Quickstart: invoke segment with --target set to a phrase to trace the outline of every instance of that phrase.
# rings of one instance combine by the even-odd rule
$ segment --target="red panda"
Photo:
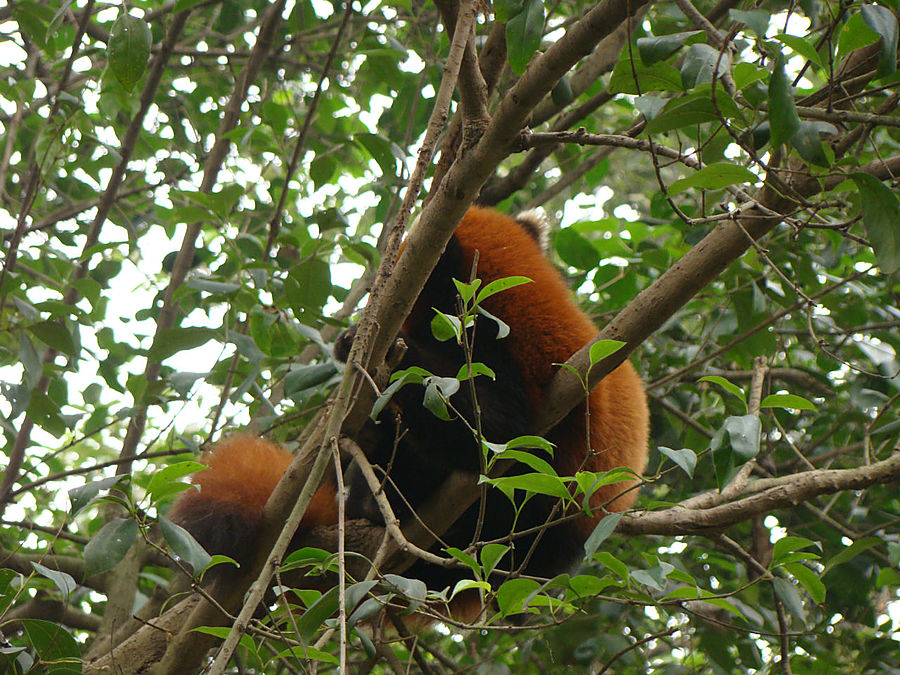
[[[472,360],[489,366],[496,377],[479,376],[473,381],[483,436],[492,443],[503,443],[521,435],[533,434],[544,402],[544,392],[561,363],[598,334],[595,325],[576,305],[563,279],[542,251],[542,223],[532,215],[517,220],[489,209],[473,208],[466,212],[399,333],[408,348],[398,367],[418,366],[440,377],[455,377],[466,358],[456,341],[439,342],[430,331],[435,309],[454,316],[457,312],[457,292],[452,279],[469,280],[474,265],[482,286],[502,277],[525,276],[532,281],[486,298],[483,308],[509,326],[509,335],[498,340],[498,323],[482,316],[476,322]],[[437,490],[452,471],[479,473],[482,454],[473,434],[476,406],[466,381],[450,399],[454,410],[466,419],[440,420],[422,406],[422,387],[407,385],[394,394],[390,411],[382,414],[364,451],[374,465],[389,473],[387,496],[401,521]],[[174,516],[210,553],[225,553],[241,561],[252,548],[265,501],[290,461],[291,454],[263,440],[238,435],[216,445],[205,459],[210,468],[193,477],[200,490],[187,491],[175,505]],[[596,386],[589,396],[588,426],[583,403],[545,436],[555,445],[552,463],[559,476],[572,475],[581,469],[600,472],[624,466],[639,474],[645,468],[648,440],[648,413],[643,385],[631,364],[626,361]],[[591,496],[593,514],[570,518],[535,533],[509,539],[512,547],[501,567],[547,578],[571,568],[583,554],[583,543],[606,512],[628,509],[636,498],[635,481],[602,486]],[[480,541],[508,539],[515,514],[509,500],[497,490],[488,490]],[[382,517],[360,472],[351,465],[346,472],[346,518],[366,518],[378,524]],[[515,531],[536,529],[561,515],[555,498],[538,495],[527,501],[515,522]],[[333,485],[327,483],[318,489],[300,529],[336,523],[337,513]],[[466,572],[419,562],[405,573],[439,590],[466,576]],[[464,548],[472,543],[480,506],[476,503],[441,538],[447,545]],[[346,360],[355,330],[351,328],[337,338],[335,358]]]

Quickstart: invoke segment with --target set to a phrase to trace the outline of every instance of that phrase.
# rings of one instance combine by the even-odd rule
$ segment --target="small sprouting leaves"
[[[480,555],[485,577],[490,575],[500,561],[510,549],[510,546],[499,544],[487,544],[482,549]]]
[[[123,12],[111,27],[107,49],[108,60],[110,68],[117,79],[127,91],[131,91],[145,71],[150,52],[152,38],[150,28],[142,18],[135,17]]]
[[[777,147],[788,141],[800,129],[800,120],[793,99],[792,88],[784,69],[784,59],[780,54],[775,62],[768,90],[769,116],[771,140],[773,147]]]
[[[595,365],[624,347],[626,343],[621,341],[608,339],[599,340],[591,345],[589,349],[589,356],[591,367]]]
[[[874,177],[863,173],[853,173],[851,177],[860,193],[863,219],[868,239],[871,244],[880,268],[886,274],[891,274],[900,269],[900,213],[900,202],[891,190]]]

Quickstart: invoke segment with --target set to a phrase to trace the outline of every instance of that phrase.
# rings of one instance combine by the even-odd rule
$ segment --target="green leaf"
[[[382,175],[390,177],[395,175],[398,157],[402,160],[403,154],[399,149],[385,137],[377,134],[367,133],[359,133],[354,135],[354,140],[364,148],[371,156],[375,160],[382,172]]]
[[[49,320],[30,325],[28,329],[33,335],[50,347],[61,353],[71,356],[75,355],[76,351],[75,343],[72,334],[62,322],[55,320]]]
[[[687,89],[692,89],[698,85],[712,82],[714,73],[717,79],[721,79],[723,73],[728,73],[731,68],[731,59],[728,52],[721,52],[717,49],[707,44],[693,44],[687,49],[680,71],[683,86]]]
[[[495,15],[496,20],[502,23],[507,23],[509,19],[523,11],[524,5],[523,0],[496,0],[492,5]]]
[[[630,578],[628,566],[610,553],[606,551],[599,551],[593,555],[595,560],[602,564],[620,577],[623,581],[627,581]]]
[[[697,455],[693,450],[687,449],[676,450],[661,446],[659,448],[660,453],[669,458],[692,478],[697,464]]]
[[[733,9],[729,9],[729,17],[734,21],[743,24],[749,28],[760,38],[764,38],[770,22],[772,15],[770,11],[763,9],[759,9],[746,11]]]
[[[606,516],[597,524],[589,537],[584,543],[585,558],[590,558],[594,555],[601,545],[613,532],[616,528],[623,515],[622,513],[614,513]]]
[[[788,409],[816,411],[816,407],[806,399],[797,395],[787,394],[773,394],[765,397],[760,404],[761,408],[775,407]]]
[[[426,584],[418,579],[404,577],[396,574],[384,574],[384,581],[395,588],[407,599],[419,603],[426,601],[428,590]]]
[[[68,494],[70,502],[70,514],[74,516],[93,501],[101,491],[107,490],[127,477],[121,475],[117,475],[88,483],[68,490]]]
[[[435,309],[435,315],[432,319],[431,324],[431,331],[436,340],[440,342],[446,342],[452,340],[457,342],[461,342],[463,329],[461,320],[455,316],[447,314]]]
[[[189,565],[196,576],[211,563],[211,557],[193,537],[190,533],[180,526],[164,518],[159,518],[159,525],[164,538],[173,552],[182,560]]]
[[[476,300],[476,304],[479,304],[489,297],[503,291],[522,285],[532,283],[530,278],[523,276],[511,276],[494,280],[486,285],[477,293]]]
[[[770,79],[768,91],[769,117],[771,140],[773,147],[777,147],[788,141],[800,129],[800,119],[797,113],[793,98],[792,88],[784,69],[784,59],[780,54],[775,62],[772,75]]]
[[[647,586],[659,592],[663,592],[667,584],[666,576],[675,568],[671,564],[660,561],[658,565],[645,570],[632,570],[631,577],[640,584]]]
[[[293,267],[289,273],[289,284],[285,287],[291,306],[319,310],[328,299],[332,292],[331,269],[328,263],[318,258],[312,258]]]
[[[143,19],[131,16],[123,11],[110,30],[107,52],[109,66],[116,78],[127,91],[131,91],[144,73],[149,58],[152,39],[150,28]]]
[[[419,368],[402,370],[392,374],[393,381],[382,393],[374,403],[370,416],[371,420],[376,420],[384,408],[389,402],[395,393],[405,385],[411,383],[421,383],[423,380],[423,373],[426,377],[428,373]]]
[[[559,230],[554,237],[554,245],[556,250],[563,262],[572,267],[583,270],[593,270],[600,264],[600,254],[590,241],[573,228],[569,227]]]
[[[445,421],[451,419],[445,403],[454,394],[459,390],[460,384],[459,380],[452,378],[443,378],[435,376],[431,376],[425,381],[426,386],[423,401],[424,407],[437,417]]]
[[[551,91],[551,98],[554,104],[559,107],[563,107],[575,100],[575,96],[573,92],[567,75],[564,75],[556,84]]]
[[[900,269],[900,206],[900,202],[894,192],[874,177],[863,173],[853,173],[851,177],[860,193],[862,208],[862,216],[868,239],[874,249],[876,260],[883,273],[892,274]]]
[[[533,469],[538,473],[545,474],[549,476],[559,477],[556,471],[549,462],[531,453],[518,450],[505,450],[496,455],[497,459],[511,460],[519,462]]]
[[[154,472],[147,487],[147,492],[154,502],[175,493],[182,492],[188,485],[178,480],[198,471],[208,469],[207,465],[191,460],[171,464]]]
[[[724,426],[729,436],[731,446],[737,456],[745,460],[751,459],[758,454],[761,429],[761,424],[758,416],[749,414],[742,416],[731,416],[726,419]]]
[[[507,337],[510,332],[509,326],[498,317],[490,313],[482,305],[477,305],[476,308],[478,314],[483,316],[493,322],[496,326],[497,332],[496,339],[502,339]]]
[[[660,62],[646,65],[638,60],[632,61],[626,57],[617,63],[610,77],[608,89],[611,94],[622,93],[636,95],[654,91],[680,92],[684,90],[680,73],[673,66]]]
[[[825,585],[814,571],[801,563],[789,563],[784,565],[784,569],[788,571],[806,589],[813,601],[819,604],[824,603],[826,596],[826,589]]]
[[[284,394],[288,396],[319,386],[329,381],[331,377],[337,373],[337,368],[333,362],[326,363],[295,366],[285,375],[284,382]]]
[[[232,332],[229,337],[229,341],[237,347],[237,352],[253,365],[257,365],[261,362],[265,355],[251,336],[242,334],[237,332]],[[272,333],[277,336],[282,336],[281,330],[282,325],[276,323],[272,329]]]
[[[788,610],[804,627],[806,623],[806,617],[801,598],[795,586],[789,581],[780,577],[776,577],[773,581],[773,585],[776,595]]]
[[[545,451],[552,456],[554,452],[554,444],[551,442],[539,436],[527,435],[513,438],[504,445],[506,449],[524,448],[539,449]]]
[[[532,596],[539,591],[540,585],[537,581],[530,579],[517,578],[505,582],[497,589],[496,600],[500,611],[502,615],[506,616],[523,612],[527,608],[527,603]]]
[[[706,36],[703,31],[696,30],[668,34],[660,36],[650,36],[638,38],[636,42],[639,54],[643,63],[649,65],[664,60],[676,52],[684,45],[705,42]]]
[[[467,306],[471,299],[474,297],[475,293],[482,283],[481,279],[475,279],[470,283],[466,283],[454,278],[452,280],[456,288],[458,293],[462,299],[464,304]]]
[[[481,562],[484,569],[485,577],[489,577],[499,562],[511,548],[507,545],[495,544],[487,544],[482,549],[480,555]]]
[[[205,278],[201,276],[194,276],[188,279],[186,283],[187,287],[213,294],[225,294],[232,293],[242,288],[241,284],[237,283],[233,283],[219,282],[209,278]]]
[[[898,34],[898,23],[895,14],[887,8],[878,5],[866,4],[861,7],[861,15],[864,22],[880,36],[882,50],[879,58],[878,73],[880,77],[893,74],[896,70]]]
[[[529,61],[540,46],[544,23],[544,10],[542,0],[525,0],[523,10],[509,19],[506,25],[507,56],[511,68],[516,75],[520,75],[524,72]]]
[[[34,656],[40,661],[39,668],[29,669],[27,673],[38,673],[52,675],[80,675],[82,671],[79,647],[73,636],[62,626],[49,621],[34,619],[21,619],[19,629],[24,637],[24,642],[32,647]]]
[[[816,166],[829,167],[833,161],[833,151],[823,143],[820,137],[821,129],[819,125],[814,122],[802,121],[796,133],[791,137],[790,142],[805,161]]]
[[[26,1],[20,1],[6,5],[12,10],[12,15],[18,24],[19,30],[43,49],[48,49],[48,28],[54,17],[52,9],[48,6]]]
[[[865,537],[857,540],[839,552],[827,561],[823,575],[827,574],[836,567],[849,561],[865,551],[882,544],[883,540],[877,537]]]
[[[816,542],[806,538],[793,536],[787,536],[778,540],[773,546],[773,556],[772,565],[779,565],[787,555],[796,551],[816,545]]]
[[[162,331],[158,334],[148,353],[148,358],[155,361],[162,361],[179,352],[195,348],[217,337],[216,331],[207,328],[197,327],[178,327]]]
[[[59,590],[62,596],[64,602],[68,602],[68,597],[78,586],[72,576],[62,571],[51,569],[36,562],[30,563],[37,573],[51,580]]]
[[[478,563],[475,558],[460,549],[453,547],[449,547],[444,550],[449,556],[457,560],[470,569],[481,579],[481,567]]]
[[[649,121],[646,127],[646,132],[652,135],[704,123],[720,121],[720,113],[715,107],[709,97],[693,97],[685,99],[676,99],[667,105],[653,120]]]
[[[864,20],[861,14],[854,14],[843,26],[838,38],[838,43],[837,56],[844,56],[857,49],[863,48],[880,40],[881,36],[875,31],[870,28]]]
[[[451,600],[459,593],[463,591],[475,589],[488,594],[491,590],[491,584],[488,582],[471,579],[462,579],[457,581],[452,590],[449,597]]]
[[[337,611],[339,604],[339,588],[334,586],[315,601],[300,617],[297,623],[297,628],[301,639],[305,642],[311,641],[317,631],[325,621]]]
[[[795,52],[820,68],[824,66],[822,60],[811,41],[805,38],[797,36],[785,34],[778,34],[773,38],[789,47]]]
[[[134,542],[138,534],[138,523],[132,518],[119,518],[111,521],[102,527],[91,539],[84,548],[85,576],[102,573],[111,569],[122,560]]]
[[[716,190],[737,184],[758,182],[758,177],[745,167],[735,164],[724,162],[719,162],[704,167],[685,178],[677,180],[669,187],[669,195],[675,195],[692,188]]]
[[[747,405],[745,395],[741,388],[720,376],[710,375],[712,376],[705,376],[697,380],[700,382],[707,381],[718,385],[740,400],[743,405],[743,409],[747,411]]]
[[[569,586],[579,598],[585,598],[595,596],[601,593],[607,588],[611,586],[618,586],[619,584],[609,576],[605,576],[602,578],[589,574],[573,576],[569,581]]]
[[[486,482],[495,486],[504,491],[519,490],[537,494],[543,494],[570,500],[570,495],[563,480],[557,476],[538,473],[534,473],[516,476],[509,476],[492,479],[483,477],[479,482]]]
[[[43,375],[43,366],[41,358],[37,352],[32,341],[24,331],[19,331],[17,335],[19,361],[23,368],[25,373],[24,384],[29,389],[33,389]]]
[[[602,340],[598,340],[591,345],[589,349],[589,357],[591,368],[609,356],[617,352],[627,344],[621,341],[609,339]]]
[[[496,375],[494,371],[484,364],[480,362],[475,362],[471,364],[471,371],[469,364],[463,364],[460,368],[456,376],[457,380],[463,381],[482,375],[486,376],[492,380],[496,380]]]

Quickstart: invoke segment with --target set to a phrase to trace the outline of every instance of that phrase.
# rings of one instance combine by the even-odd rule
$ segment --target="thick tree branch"
[[[646,534],[668,535],[705,534],[722,529],[755,516],[779,509],[792,507],[821,495],[832,494],[847,490],[857,490],[900,480],[900,453],[896,453],[887,460],[854,469],[816,470],[798,473],[774,479],[762,479],[748,483],[730,502],[717,503],[721,496],[718,492],[706,493],[695,499],[664,511],[627,514],[620,522],[616,532],[629,535]]]

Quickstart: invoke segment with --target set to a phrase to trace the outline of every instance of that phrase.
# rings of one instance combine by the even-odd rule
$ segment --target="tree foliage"
[[[323,0],[135,1],[126,5],[24,0],[0,9],[0,238],[0,413],[5,471],[0,488],[0,667],[6,672],[199,672],[205,655],[215,655],[211,672],[321,672],[538,673],[549,672],[886,672],[900,668],[898,640],[900,424],[900,228],[896,2],[540,2],[333,3]],[[459,217],[474,200],[508,212],[541,206],[555,224],[551,252],[607,340],[585,347],[560,373],[539,434],[584,395],[584,388],[631,354],[647,384],[653,418],[650,461],[636,512],[602,519],[578,571],[552,580],[494,577],[505,543],[432,553],[467,569],[492,608],[471,627],[451,620],[411,637],[401,619],[413,608],[440,616],[439,593],[402,574],[409,561],[396,537],[348,524],[345,554],[336,555],[337,532],[313,532],[306,548],[281,560],[294,613],[249,589],[286,522],[289,529],[332,459],[339,431],[352,438],[374,401],[353,395],[360,372],[335,363],[330,350],[337,332],[356,315],[368,350],[353,358],[377,366]],[[300,450],[294,474],[270,500],[257,557],[229,588],[195,584],[211,558],[166,515],[208,442],[241,426]],[[480,488],[463,480],[419,515],[439,531]],[[568,494],[567,483],[532,456],[519,453],[534,471],[515,483],[520,493]],[[421,214],[402,258],[396,248],[413,210]],[[401,534],[425,550],[434,540],[406,522]]]

